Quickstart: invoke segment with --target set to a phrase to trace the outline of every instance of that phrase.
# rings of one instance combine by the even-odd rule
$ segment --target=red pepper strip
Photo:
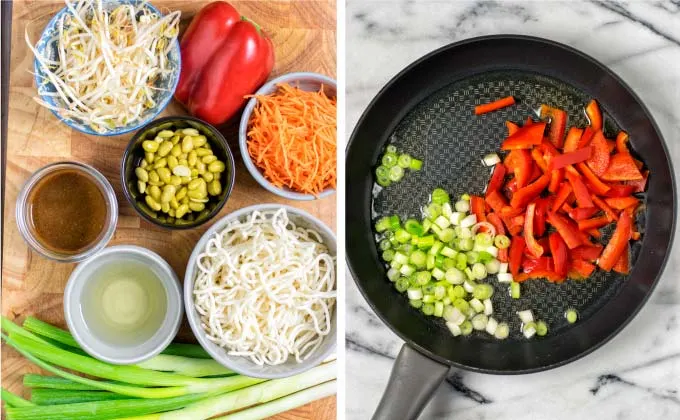
[[[511,199],[515,192],[518,190],[517,183],[516,179],[514,177],[508,181],[505,185],[503,189],[503,193],[510,199]]]
[[[616,148],[619,153],[630,153],[627,144],[629,140],[629,138],[628,134],[624,131],[620,131],[617,136],[616,141]]]
[[[508,131],[508,137],[512,135],[520,129],[520,127],[516,124],[515,123],[510,121],[506,121],[505,124]]]
[[[532,165],[532,170],[531,174],[529,178],[529,182],[533,182],[539,178],[543,173],[537,165]]]
[[[531,126],[534,122],[530,115],[529,115],[525,121],[524,126],[525,127]]]
[[[640,232],[634,231],[631,236],[632,239],[637,241],[638,240],[639,240],[641,236]]]
[[[585,109],[586,114],[590,122],[590,126],[595,130],[601,130],[603,126],[602,123],[602,115],[597,103],[593,98],[587,105]]]
[[[536,236],[540,237],[545,233],[546,227],[546,217],[548,209],[550,202],[548,198],[536,199],[536,208],[534,220],[534,232]]]
[[[635,215],[635,213],[638,207],[637,203],[636,205],[633,205],[622,210],[627,213],[632,217],[636,216]]]
[[[493,212],[488,214],[487,215],[487,221],[490,223],[495,227],[496,231],[496,235],[503,235],[505,234],[505,230],[504,225],[501,219],[497,213]]]
[[[530,273],[520,273],[517,277],[513,276],[515,282],[523,282],[530,279],[546,279],[551,282],[558,283],[563,282],[565,278],[553,271],[545,270],[540,270],[536,269]]]
[[[540,169],[545,173],[548,169],[548,165],[546,161],[543,156],[543,154],[539,148],[535,148],[531,150],[531,155],[534,160]]]
[[[607,197],[621,197],[630,196],[634,192],[639,192],[635,190],[635,186],[632,185],[632,183],[640,181],[630,181],[625,184],[608,184],[610,190],[604,195]]]
[[[613,155],[612,154],[609,165],[606,170],[601,176],[602,179],[608,181],[634,181],[643,179],[642,175],[636,165],[631,155],[626,153],[617,153]]]
[[[579,230],[586,230],[594,228],[599,228],[605,226],[611,222],[607,216],[600,216],[594,218],[583,220],[579,220],[578,223]]]
[[[533,162],[529,151],[525,150],[512,150],[507,156],[504,161],[507,169],[514,173],[518,189],[528,185],[533,167]]]
[[[590,197],[590,193],[578,174],[575,174],[568,169],[565,171],[565,175],[571,186],[577,201],[579,207],[593,207],[594,205]]]
[[[504,198],[498,191],[494,191],[487,195],[485,201],[494,211],[499,212],[503,209],[502,208],[508,205],[507,201]]]
[[[486,196],[492,192],[500,190],[503,185],[504,177],[505,179],[506,170],[505,166],[501,163],[497,163],[494,167],[493,172],[489,181],[486,191]]]
[[[516,133],[505,139],[501,146],[501,150],[531,149],[533,146],[540,145],[543,140],[543,132],[545,131],[546,123],[535,123],[521,128]]]
[[[583,242],[578,230],[573,228],[571,224],[563,217],[557,214],[553,211],[548,213],[547,220],[557,231],[565,242],[568,248],[571,249],[575,248],[583,243]]]
[[[620,215],[614,232],[612,236],[598,260],[598,266],[605,271],[610,271],[620,257],[628,247],[628,243],[631,237],[632,227],[632,219],[631,215],[624,211]]]
[[[629,249],[627,246],[625,250],[621,255],[612,269],[616,272],[624,275],[629,273]]]
[[[520,208],[514,208],[510,206],[505,206],[501,211],[501,217],[514,217],[520,215],[525,212]]]
[[[564,167],[588,160],[591,154],[592,150],[591,145],[581,149],[556,156],[550,159],[548,167],[551,170],[559,169]]]
[[[579,149],[585,147],[589,145],[595,133],[595,131],[589,126],[584,129],[584,130],[580,140],[577,148]]]
[[[562,182],[558,191],[554,202],[552,206],[552,211],[556,211],[562,208],[562,207],[572,192],[572,188],[568,182]]]
[[[592,149],[592,153],[587,161],[588,165],[596,175],[601,176],[606,171],[609,164],[610,157],[610,153],[607,141],[601,131],[596,131],[590,143]]]
[[[525,215],[521,213],[521,215],[513,217],[511,221],[511,226],[509,230],[512,235],[517,235],[522,231],[524,224],[525,219]]]
[[[564,169],[557,169],[559,170],[555,170],[551,171],[551,179],[548,187],[548,191],[552,193],[556,193],[558,191],[559,187],[562,182],[564,178]]]
[[[591,197],[595,205],[605,212],[606,215],[610,221],[613,221],[618,220],[618,215],[614,211],[605,201],[598,197],[594,195],[591,196]]]
[[[500,262],[507,263],[509,260],[509,248],[505,248],[503,249],[499,249],[497,258]]]
[[[597,260],[601,253],[603,248],[603,246],[599,244],[595,246],[580,246],[574,249],[569,252],[571,259],[579,259],[593,262]]]
[[[568,132],[566,138],[564,145],[564,149],[563,149],[565,153],[572,152],[579,149],[579,143],[583,134],[583,130],[576,127],[571,127]]]
[[[477,221],[478,222],[486,221],[485,212],[485,203],[483,198],[478,196],[470,196],[470,201],[471,213],[476,215]]]
[[[642,177],[644,177],[640,180],[634,181],[625,181],[626,186],[632,186],[633,188],[632,192],[644,192],[646,188],[647,181],[649,176],[649,170],[647,170],[642,173]]]
[[[522,260],[524,252],[525,246],[525,241],[523,237],[519,236],[512,237],[511,244],[509,254],[509,266],[511,274],[515,277],[519,274],[520,267]]]
[[[609,153],[611,154],[616,148],[616,144],[615,140],[606,139],[607,147]]]
[[[528,203],[541,194],[541,193],[548,185],[550,181],[550,174],[545,172],[539,179],[523,188],[519,189],[513,196],[511,200],[510,205],[515,208],[524,208]]]
[[[549,235],[549,242],[551,254],[553,259],[554,267],[554,271],[562,276],[566,276],[568,269],[568,252],[566,244],[558,233],[554,232]]]
[[[559,148],[563,146],[565,130],[566,130],[567,117],[567,113],[560,109],[551,107],[544,104],[540,108],[540,116],[542,119],[549,118],[550,120],[549,138],[552,144]]]
[[[544,257],[546,256],[535,258],[529,257],[527,256],[522,263],[522,271],[525,273],[530,273],[537,270],[544,270],[553,271],[553,259],[550,257]],[[565,248],[566,251],[566,245]]]
[[[509,96],[486,104],[479,105],[475,107],[475,115],[479,115],[497,110],[506,107],[510,106],[515,104],[515,100],[513,96]]]
[[[524,229],[524,236],[528,252],[534,256],[539,257],[543,254],[544,250],[536,241],[533,234],[534,226],[534,216],[536,207],[536,203],[532,202],[527,206],[525,218]]]
[[[645,164],[641,161],[634,158],[635,159],[633,159],[638,169],[641,170],[644,165]]]
[[[637,198],[630,196],[626,197],[605,198],[605,202],[613,209],[622,210],[628,208],[632,206],[636,206],[639,204],[639,200]]]
[[[589,262],[582,260],[571,260],[569,270],[570,277],[572,277],[580,279],[584,279],[588,277],[592,274],[596,267]]]
[[[585,207],[582,208],[569,209],[567,213],[574,221],[578,221],[587,219],[591,217],[600,210],[596,207]]]
[[[590,229],[586,231],[589,235],[597,239],[601,238],[602,234],[601,233],[598,229]]]
[[[585,163],[581,162],[576,165],[585,178],[590,188],[595,194],[602,195],[606,194],[609,191],[610,187],[599,179]]]

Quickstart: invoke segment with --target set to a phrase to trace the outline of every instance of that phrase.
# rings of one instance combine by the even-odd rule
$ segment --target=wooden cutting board
[[[2,314],[21,322],[25,316],[31,315],[65,328],[62,301],[64,288],[74,265],[52,262],[30,251],[18,232],[14,215],[16,198],[23,183],[38,168],[55,161],[74,160],[93,165],[106,176],[116,190],[119,206],[118,226],[111,244],[134,244],[151,249],[166,259],[181,279],[193,246],[210,224],[190,231],[166,231],[140,219],[124,198],[119,180],[120,159],[131,134],[114,137],[94,137],[77,132],[57,120],[52,113],[36,104],[32,98],[36,94],[32,73],[33,57],[24,40],[24,31],[28,30],[31,41],[36,42],[48,20],[64,5],[62,0],[15,1],[13,8],[12,25],[6,178],[3,189],[5,206],[3,241],[2,292]],[[256,21],[271,37],[275,47],[276,63],[272,76],[295,71],[313,71],[336,77],[336,1],[313,0],[309,1],[278,0],[274,1],[232,1],[233,5],[244,15]],[[281,199],[260,187],[247,171],[239,156],[236,131],[233,125],[222,130],[236,156],[236,183],[231,197],[216,219],[245,206],[266,202],[286,203],[306,210],[318,217],[334,230],[336,225],[336,196],[311,202],[300,202]],[[27,398],[30,392],[24,390],[21,384],[23,374],[40,371],[3,343],[2,348],[2,386]],[[330,419],[336,416],[336,397],[329,397],[277,416],[276,419]],[[168,1],[152,0],[153,4],[161,9],[181,10],[183,29],[206,1]],[[177,340],[188,342],[195,340],[185,321]],[[176,115],[186,113],[180,105],[172,103],[161,115]]]

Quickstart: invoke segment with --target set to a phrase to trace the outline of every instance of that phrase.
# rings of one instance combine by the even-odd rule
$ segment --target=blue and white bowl
[[[93,130],[89,125],[75,119],[65,118],[52,109],[54,115],[70,127],[87,134],[102,136],[116,136],[136,130],[151,121],[166,108],[173,96],[178,83],[181,69],[181,59],[179,41],[176,40],[168,55],[169,68],[172,72],[157,79],[155,87],[159,89],[155,98],[156,106],[145,110],[140,118],[129,124],[100,132]],[[56,37],[58,33],[58,25],[63,15],[71,12],[65,6],[49,21],[35,47],[37,52],[51,59],[57,59],[57,44]],[[131,4],[136,5],[143,2],[139,0],[103,0],[103,6],[111,11],[120,4]],[[38,60],[34,58],[34,70],[36,86],[41,86],[46,77]],[[42,100],[51,105],[62,106],[63,102],[58,98],[44,95],[40,95]],[[49,83],[41,89],[48,92],[56,92],[53,83]],[[145,6],[156,14],[161,15],[161,12],[149,3]]]

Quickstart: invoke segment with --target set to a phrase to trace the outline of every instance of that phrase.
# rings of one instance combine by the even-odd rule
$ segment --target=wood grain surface
[[[32,72],[33,57],[23,41],[26,29],[34,43],[51,16],[63,6],[62,0],[14,1],[13,7],[12,28],[6,178],[4,182],[5,205],[3,241],[2,292],[2,314],[21,322],[28,314],[65,328],[62,302],[64,286],[75,265],[51,262],[31,251],[19,235],[15,220],[15,201],[22,184],[38,168],[55,161],[74,160],[93,165],[105,175],[116,190],[119,206],[118,226],[111,244],[134,244],[151,249],[166,259],[181,279],[194,244],[210,225],[187,231],[167,231],[140,219],[123,196],[119,178],[120,159],[132,134],[115,137],[93,137],[73,130],[56,119],[50,111],[39,106],[32,98],[36,93]],[[314,71],[336,77],[336,1],[314,1],[278,0],[274,1],[231,1],[241,14],[253,19],[269,34],[275,46],[276,62],[272,76],[295,71]],[[336,225],[336,200],[334,195],[325,199],[307,202],[285,200],[264,190],[248,173],[239,156],[235,123],[221,129],[236,156],[236,182],[232,195],[221,212],[214,220],[240,208],[254,204],[272,202],[289,204],[306,210],[318,217],[335,231]],[[27,398],[30,393],[21,386],[22,374],[40,371],[3,343],[2,348],[2,386]],[[280,415],[276,419],[334,419],[336,415],[336,397],[329,397]],[[182,29],[205,1],[166,1],[152,0],[153,4],[163,10],[182,10]],[[194,338],[185,320],[178,337],[178,341],[193,342]],[[179,104],[172,102],[162,115],[177,115],[187,113]]]

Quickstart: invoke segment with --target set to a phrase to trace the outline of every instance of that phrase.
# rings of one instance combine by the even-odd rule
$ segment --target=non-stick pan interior
[[[563,109],[569,113],[568,126],[586,127],[587,123],[583,109],[590,98],[584,93],[560,81],[533,73],[517,71],[495,71],[464,79],[446,86],[421,102],[402,120],[389,138],[390,143],[413,156],[424,160],[423,171],[408,173],[403,180],[386,188],[376,187],[373,204],[374,218],[397,214],[403,219],[409,217],[421,218],[421,207],[428,202],[428,195],[434,188],[442,187],[456,198],[465,193],[482,195],[491,171],[480,159],[486,154],[499,151],[500,143],[507,134],[504,122],[508,120],[522,124],[530,114],[536,120],[535,110],[543,103]],[[492,275],[485,281],[495,286],[496,292],[492,298],[496,319],[508,323],[511,328],[510,340],[526,340],[521,333],[517,311],[532,309],[536,318],[546,321],[553,335],[570,326],[563,315],[568,308],[575,308],[582,317],[590,317],[619,290],[625,281],[625,276],[597,270],[588,280],[555,284],[544,281],[528,281],[523,283],[521,299],[512,299],[506,291],[507,286],[496,282]],[[514,96],[518,104],[492,113],[476,116],[472,111],[475,105],[510,95]],[[610,138],[615,137],[620,128],[604,111],[606,124],[605,133]],[[425,317],[430,322],[434,323],[440,334],[450,334],[441,318]],[[478,339],[496,340],[485,332],[474,332]],[[640,243],[633,242],[633,262],[638,253]],[[418,310],[409,307],[410,311],[424,317]]]

